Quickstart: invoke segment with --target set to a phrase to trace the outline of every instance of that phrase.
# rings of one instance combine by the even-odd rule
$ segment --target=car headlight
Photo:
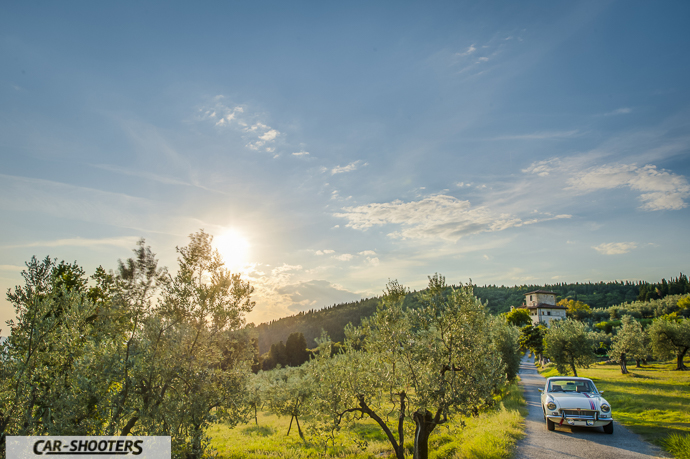
[[[556,408],[556,404],[552,402],[550,402],[546,405],[549,410],[555,410]]]
[[[609,412],[611,408],[610,407],[608,404],[604,403],[605,404],[602,404],[600,408],[602,412],[607,413]]]

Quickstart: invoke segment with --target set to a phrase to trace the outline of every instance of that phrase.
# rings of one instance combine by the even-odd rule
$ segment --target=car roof
[[[590,381],[592,380],[588,378],[578,377],[574,377],[560,376],[558,377],[551,377],[547,379],[547,381],[556,380],[577,380]]]

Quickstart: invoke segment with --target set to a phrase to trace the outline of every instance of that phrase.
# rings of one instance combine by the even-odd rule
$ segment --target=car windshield
[[[566,392],[589,393],[596,393],[596,389],[593,384],[589,381],[583,380],[576,380],[560,379],[551,381],[549,385],[549,392]]]

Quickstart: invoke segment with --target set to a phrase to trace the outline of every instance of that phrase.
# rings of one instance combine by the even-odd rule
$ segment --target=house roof
[[[525,293],[525,295],[534,294],[549,294],[556,295],[556,293],[554,292],[543,290],[536,290],[531,292]]]
[[[567,309],[567,308],[563,306],[544,303],[540,303],[536,305],[525,306],[525,305],[520,306],[519,308],[528,309]]]

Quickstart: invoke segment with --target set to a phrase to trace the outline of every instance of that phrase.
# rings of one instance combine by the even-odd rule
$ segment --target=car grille
[[[575,417],[580,418],[594,419],[596,411],[590,410],[563,410],[562,412],[564,413],[566,417],[571,417],[571,418]]]

